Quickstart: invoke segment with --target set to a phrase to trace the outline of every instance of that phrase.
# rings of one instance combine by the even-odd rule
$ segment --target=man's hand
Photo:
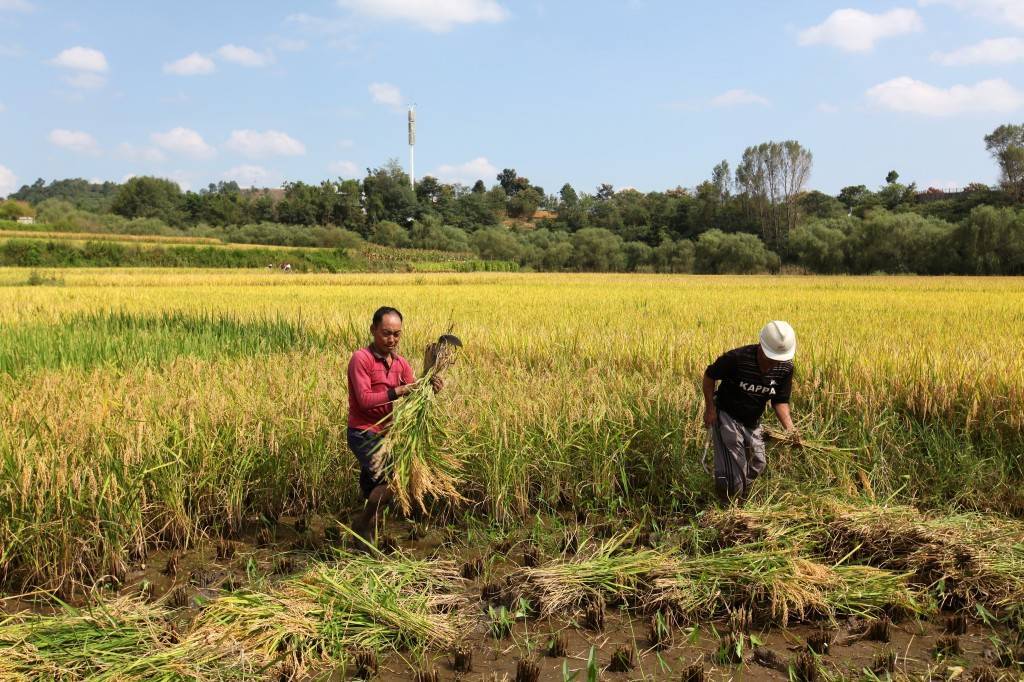
[[[444,380],[441,375],[435,374],[430,378],[430,383],[435,393],[441,392],[444,386]]]
[[[799,430],[792,426],[786,433],[789,439],[791,445],[798,447],[802,447],[802,439]]]
[[[704,414],[704,423],[706,427],[710,428],[715,426],[718,421],[717,408],[713,405],[707,405]]]
[[[407,395],[413,391],[416,387],[418,383],[414,383],[410,384],[405,384],[395,387],[395,395],[398,397],[402,397]]]

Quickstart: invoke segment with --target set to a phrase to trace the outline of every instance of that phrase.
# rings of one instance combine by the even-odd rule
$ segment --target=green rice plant
[[[162,608],[126,598],[122,598],[87,609],[77,609],[66,606],[53,615],[17,614],[0,619],[0,677],[10,680],[65,679],[86,679],[102,681],[139,680],[183,681],[190,679],[212,679],[210,665],[216,660],[203,645],[187,651],[180,647],[172,636]],[[235,676],[224,670],[222,679]]]

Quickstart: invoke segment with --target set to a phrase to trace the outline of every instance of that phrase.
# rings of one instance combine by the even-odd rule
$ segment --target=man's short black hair
[[[400,311],[393,307],[383,306],[378,309],[375,312],[372,319],[372,326],[376,327],[382,322],[384,317],[388,315],[396,315],[400,320],[404,322],[404,319]]]

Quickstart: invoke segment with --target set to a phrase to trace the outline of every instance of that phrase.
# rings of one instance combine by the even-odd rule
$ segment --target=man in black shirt
[[[761,330],[760,343],[729,350],[707,367],[703,379],[705,406],[704,423],[710,430],[715,453],[714,472],[716,491],[724,504],[736,499],[741,505],[748,496],[753,483],[766,467],[764,439],[760,420],[769,401],[783,427],[790,432],[795,431],[789,409],[796,340],[792,327],[786,322],[772,321]]]

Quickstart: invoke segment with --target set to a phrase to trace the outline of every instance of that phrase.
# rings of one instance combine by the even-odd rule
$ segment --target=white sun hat
[[[788,361],[794,359],[796,348],[796,335],[791,325],[784,321],[772,321],[765,325],[760,334],[760,345],[765,355],[769,358],[776,361]]]

